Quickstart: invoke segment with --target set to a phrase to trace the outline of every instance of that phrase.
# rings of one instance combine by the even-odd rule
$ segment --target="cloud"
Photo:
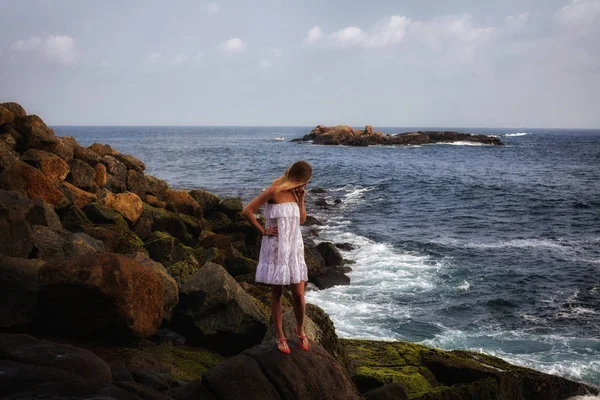
[[[171,63],[174,65],[180,65],[186,62],[189,58],[187,55],[183,54],[178,54],[172,59]]]
[[[555,13],[554,18],[560,23],[564,25],[571,25],[592,24],[600,15],[600,0],[571,0],[570,4],[563,7]]]
[[[199,61],[203,59],[205,54],[203,52],[199,52],[199,54],[198,52],[194,58],[194,60]]]
[[[66,65],[75,64],[77,57],[75,49],[75,40],[68,36],[49,36],[44,39],[33,37],[27,40],[20,40],[12,44],[11,48],[16,51],[25,52],[31,51],[40,53],[49,61]]]
[[[219,12],[219,7],[217,3],[216,2],[212,2],[208,4],[207,11],[209,15],[213,15]]]
[[[529,22],[529,12],[525,12],[514,16],[512,15],[505,18],[504,21],[505,29],[510,32],[516,32],[523,31],[527,26]]]
[[[161,59],[162,55],[163,54],[155,52],[150,54],[146,57],[146,62],[150,63],[154,63],[159,61]]]
[[[235,37],[235,38],[230,39],[225,42],[221,43],[218,47],[219,51],[228,54],[241,53],[246,52],[247,44],[239,38]]]
[[[358,27],[351,26],[333,33],[327,38],[329,44],[335,47],[344,48],[362,47],[367,48],[381,48],[390,47],[402,42],[411,23],[410,19],[404,16],[392,16],[381,21],[377,24],[369,31],[364,31]]]
[[[262,69],[270,69],[272,66],[272,62],[269,60],[261,60],[259,63],[259,67]]]
[[[305,43],[309,43],[309,44],[317,42],[323,35],[321,30],[318,26],[314,26],[314,27],[310,29],[308,33],[306,38],[304,40]]]
[[[112,63],[108,60],[104,60],[98,65],[104,68],[107,68],[112,66]]]

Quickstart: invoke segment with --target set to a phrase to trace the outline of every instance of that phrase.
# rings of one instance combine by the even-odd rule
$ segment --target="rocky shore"
[[[322,125],[318,125],[309,133],[301,138],[293,139],[292,142],[301,142],[312,141],[313,144],[328,145],[364,146],[375,145],[417,145],[439,143],[468,142],[490,145],[504,146],[500,139],[494,136],[469,134],[451,131],[424,131],[410,132],[395,134],[384,134],[381,132],[374,132],[372,126],[367,125],[364,130],[356,129],[346,125],[327,127]]]
[[[306,331],[312,345],[310,352],[299,351],[293,333],[294,318],[287,290],[284,297],[284,328],[292,349],[290,356],[278,352],[274,343],[274,329],[269,318],[270,288],[253,281],[261,239],[241,214],[243,206],[240,198],[223,198],[204,190],[173,190],[167,183],[145,173],[144,162],[99,143],[83,148],[73,137],[57,137],[38,116],[29,115],[15,102],[0,104],[0,315],[0,399],[212,399],[465,399],[556,400],[589,393],[598,394],[598,390],[588,385],[512,365],[494,357],[463,351],[446,352],[410,343],[339,339],[327,314],[315,305],[307,304]],[[349,282],[347,262],[342,256],[349,244],[315,243],[320,221],[309,217],[305,229],[305,256],[309,269],[309,281],[321,289]]]

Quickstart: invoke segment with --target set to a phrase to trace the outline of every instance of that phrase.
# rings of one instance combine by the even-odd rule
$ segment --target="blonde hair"
[[[302,185],[309,181],[312,176],[312,167],[305,161],[300,160],[295,162],[287,168],[284,174],[273,181],[273,185],[276,187],[276,191],[278,192],[291,189]]]

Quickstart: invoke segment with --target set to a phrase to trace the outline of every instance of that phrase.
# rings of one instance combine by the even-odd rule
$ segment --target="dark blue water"
[[[357,244],[358,248],[344,255],[354,261],[351,285],[307,293],[308,300],[320,305],[330,314],[341,337],[409,340],[447,349],[470,349],[497,355],[516,363],[600,385],[600,131],[574,131],[466,129],[462,131],[499,135],[507,147],[455,145],[444,144],[406,147],[331,147],[273,141],[278,134],[290,139],[306,134],[311,128],[55,127],[57,135],[74,135],[81,144],[108,143],[118,150],[135,155],[147,163],[148,171],[178,188],[205,188],[224,196],[237,195],[247,201],[260,192],[292,162],[302,158],[312,164],[314,173],[310,186],[328,189],[325,195],[309,194],[310,201],[324,196],[331,204],[337,198],[343,202],[324,211],[309,204],[309,213],[328,221],[318,239]],[[382,128],[383,132],[396,133],[412,128]]]

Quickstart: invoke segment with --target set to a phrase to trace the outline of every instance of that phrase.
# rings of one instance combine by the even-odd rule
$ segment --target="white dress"
[[[289,202],[273,204],[267,202],[264,212],[266,220],[266,228],[278,226],[278,236],[263,236],[255,280],[264,283],[274,285],[287,285],[308,280],[307,268],[304,257],[304,246],[300,228],[300,210],[297,202]]]

